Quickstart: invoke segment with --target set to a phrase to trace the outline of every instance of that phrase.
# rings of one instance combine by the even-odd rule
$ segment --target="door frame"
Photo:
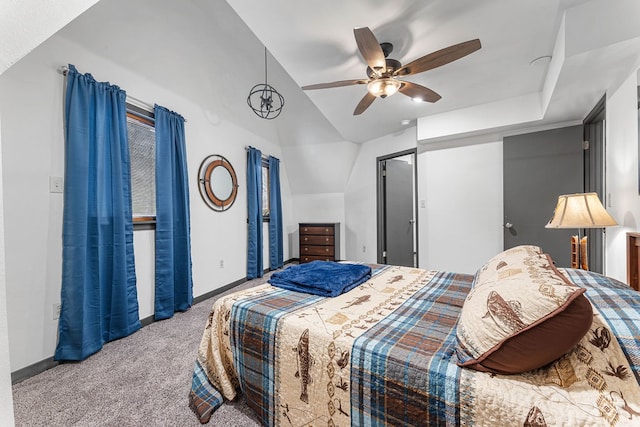
[[[385,263],[383,255],[383,250],[386,242],[385,215],[384,185],[382,164],[387,160],[408,155],[412,155],[413,159],[414,179],[413,197],[414,205],[414,253],[415,267],[419,267],[419,245],[418,202],[418,179],[417,156],[417,148],[413,148],[382,156],[376,157],[376,202],[377,224],[377,262],[381,264]]]
[[[583,178],[584,192],[596,192],[605,207],[607,206],[606,173],[606,93],[597,103],[583,121],[583,168],[584,174]],[[587,246],[589,270],[602,273],[606,264],[606,228],[595,229],[584,229],[584,235],[588,237]],[[600,124],[600,138],[595,137],[590,132]]]

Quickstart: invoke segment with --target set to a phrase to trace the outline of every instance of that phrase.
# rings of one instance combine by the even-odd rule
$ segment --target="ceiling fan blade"
[[[355,109],[353,113],[353,116],[362,114],[373,102],[376,98],[376,97],[368,92],[365,95],[358,104]]]
[[[338,81],[327,83],[316,84],[304,86],[302,86],[302,90],[309,90],[329,88],[339,87],[352,85],[363,84],[367,84],[370,80],[356,79],[348,80]]]
[[[409,82],[403,82],[399,90],[399,91],[405,95],[413,99],[418,98],[423,101],[430,102],[434,102],[438,101],[441,97],[439,94],[432,90],[418,84]]]
[[[411,62],[398,69],[393,75],[402,76],[420,73],[447,64],[470,54],[481,48],[481,44],[479,38],[454,45],[426,55]]]
[[[354,29],[354,34],[357,45],[361,55],[370,68],[380,74],[382,74],[386,69],[386,58],[378,40],[368,27],[360,27]]]

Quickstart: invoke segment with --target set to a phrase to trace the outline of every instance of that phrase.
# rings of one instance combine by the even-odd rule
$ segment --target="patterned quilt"
[[[214,303],[199,349],[190,396],[190,405],[204,424],[223,400],[237,398],[239,390],[264,425],[329,425],[466,425],[491,426],[600,425],[609,426],[640,425],[640,296],[626,285],[600,275],[579,270],[562,270],[571,280],[586,290],[596,315],[591,330],[571,353],[545,368],[512,376],[492,375],[457,367],[455,325],[464,300],[471,287],[474,276],[394,266],[376,266],[371,280],[336,298],[326,298],[275,288],[267,284],[222,297]]]

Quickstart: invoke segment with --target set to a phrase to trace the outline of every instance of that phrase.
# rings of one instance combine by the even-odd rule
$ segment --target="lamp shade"
[[[597,193],[583,193],[560,195],[552,218],[547,224],[545,228],[600,228],[618,225],[616,221],[608,214],[598,197]]]

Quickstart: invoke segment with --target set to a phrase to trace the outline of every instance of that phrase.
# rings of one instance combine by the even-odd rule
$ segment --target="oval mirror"
[[[232,177],[230,171],[226,168],[222,166],[218,166],[213,168],[210,178],[210,184],[213,194],[216,198],[220,200],[224,200],[228,199],[231,195],[233,190],[233,182]]]
[[[198,178],[200,192],[203,199],[208,206],[215,211],[224,211],[231,207],[235,200],[238,186],[235,171],[227,159],[220,155],[209,155],[202,163],[199,169]]]

